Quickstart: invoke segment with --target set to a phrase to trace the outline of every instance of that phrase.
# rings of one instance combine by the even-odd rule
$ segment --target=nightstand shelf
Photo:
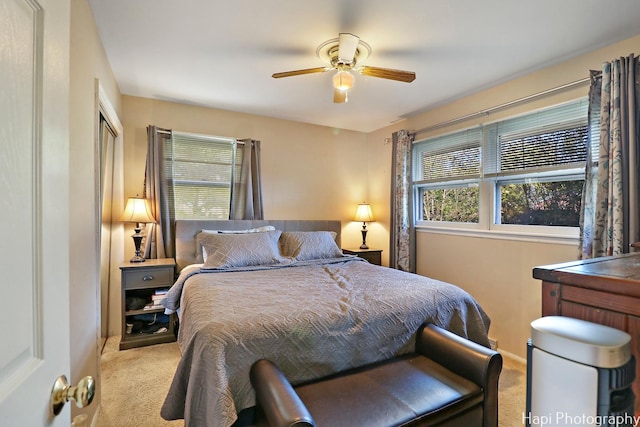
[[[164,312],[164,308],[159,308],[155,309],[150,309],[130,310],[126,310],[125,312],[125,316],[129,316],[145,314],[156,313],[160,313]]]
[[[120,266],[121,274],[122,299],[121,304],[122,320],[120,350],[155,344],[175,341],[174,315],[165,315],[163,306],[153,306],[154,295],[159,294],[173,286],[175,271],[175,260],[170,259],[149,259],[144,262],[136,263],[125,263]]]
[[[376,265],[381,265],[381,255],[382,249],[371,249],[349,248],[343,248],[342,251],[345,254],[351,255],[355,255],[362,258],[367,260],[370,263]]]

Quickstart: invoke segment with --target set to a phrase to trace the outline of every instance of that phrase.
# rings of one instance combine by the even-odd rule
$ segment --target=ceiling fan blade
[[[359,42],[359,37],[349,33],[339,33],[339,45],[338,58],[340,62],[349,63],[353,62]]]
[[[318,67],[314,68],[304,69],[284,72],[275,73],[271,76],[274,78],[279,78],[288,77],[306,74],[316,73],[323,72],[327,71],[331,69],[330,67]]]
[[[363,66],[358,68],[359,72],[364,75],[369,76],[387,79],[405,82],[412,82],[416,77],[414,72],[407,71],[375,67],[367,66]]]
[[[343,103],[347,102],[347,91],[345,90],[334,89],[334,97],[333,102],[336,103]]]

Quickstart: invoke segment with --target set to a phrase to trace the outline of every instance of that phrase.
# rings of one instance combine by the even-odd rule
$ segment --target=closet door
[[[100,290],[101,312],[101,337],[106,339],[109,335],[111,280],[112,282],[111,271],[114,224],[118,219],[114,210],[114,176],[115,168],[114,159],[116,134],[106,118],[100,113],[99,136],[100,164],[101,224],[100,245],[101,260],[100,265]]]

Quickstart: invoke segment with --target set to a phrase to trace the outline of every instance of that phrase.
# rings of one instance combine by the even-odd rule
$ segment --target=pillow
[[[336,234],[328,231],[311,231],[301,232],[283,232],[280,238],[280,247],[282,255],[286,257],[292,257],[299,261],[318,259],[343,257],[342,252],[335,241]]]
[[[197,242],[208,255],[204,264],[203,268],[216,269],[262,265],[270,265],[282,262],[283,260],[279,252],[278,241],[281,234],[279,230],[254,233],[198,233]]]
[[[219,234],[242,234],[269,231],[275,230],[275,226],[270,226],[268,225],[249,229],[239,230],[211,230],[203,229],[196,236],[196,240],[200,233]],[[196,263],[204,263],[207,258],[207,253],[203,249],[202,245],[198,244],[196,246]]]

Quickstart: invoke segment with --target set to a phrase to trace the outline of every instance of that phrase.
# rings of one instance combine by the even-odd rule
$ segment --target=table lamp
[[[362,222],[363,224],[361,232],[362,234],[362,244],[359,249],[369,249],[366,243],[366,236],[367,234],[366,223],[375,221],[372,212],[370,205],[366,203],[362,203],[358,205],[354,219],[354,221]]]
[[[148,200],[136,196],[128,198],[124,211],[120,218],[120,222],[131,223],[135,223],[135,234],[132,235],[135,247],[135,255],[131,258],[130,262],[145,262],[145,258],[141,254],[140,248],[142,240],[144,236],[141,232],[141,223],[156,223],[151,211]]]

